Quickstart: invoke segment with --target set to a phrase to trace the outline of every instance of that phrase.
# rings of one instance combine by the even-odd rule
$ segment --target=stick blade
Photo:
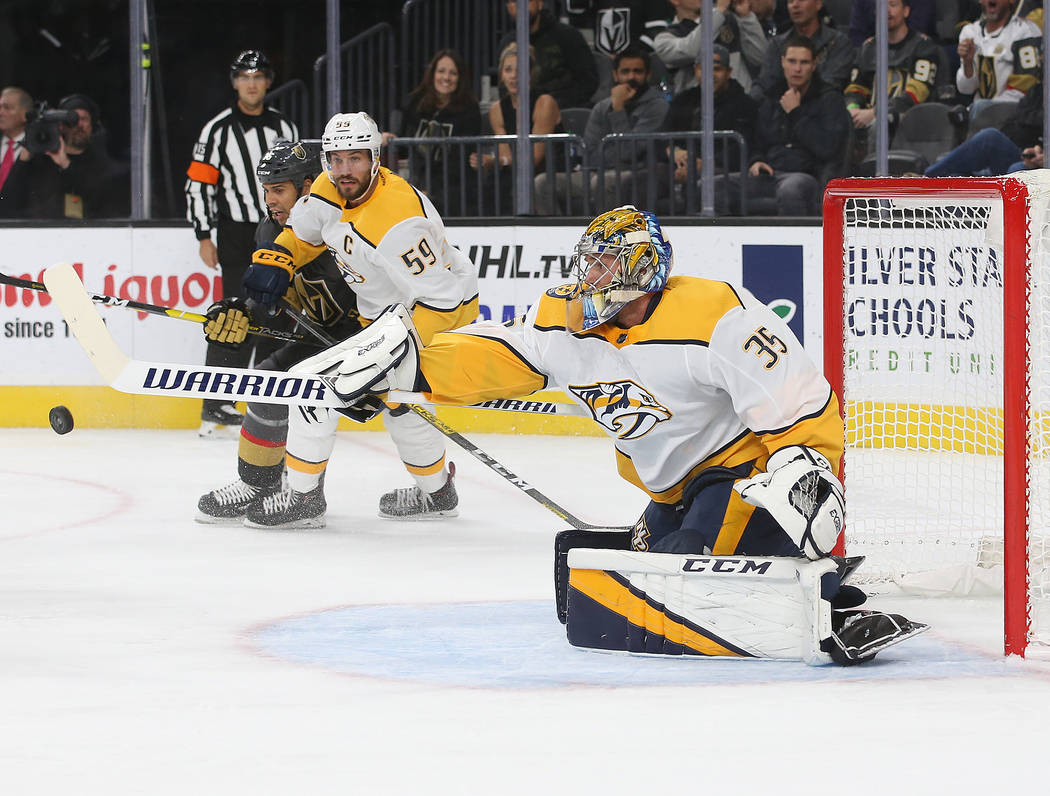
[[[128,358],[117,346],[76,272],[69,263],[60,263],[47,268],[43,275],[43,281],[56,305],[90,360],[108,385],[114,382],[128,363]]]

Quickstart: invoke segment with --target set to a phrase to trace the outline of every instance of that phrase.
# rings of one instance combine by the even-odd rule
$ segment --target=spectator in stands
[[[503,95],[500,101],[489,107],[489,120],[494,135],[517,135],[518,83],[518,63],[517,42],[510,42],[501,52],[498,66],[499,80]],[[479,158],[478,153],[470,153],[469,162],[472,168],[483,168],[487,173],[497,168],[500,173],[499,184],[500,192],[499,209],[501,213],[513,211],[513,191],[515,176],[513,168],[514,150],[510,145],[500,143],[495,154],[485,153]],[[552,95],[530,91],[531,104],[530,117],[532,134],[545,135],[561,131],[561,111]],[[534,168],[541,169],[545,163],[546,145],[542,142],[533,144]],[[530,46],[530,80],[536,69],[535,53]]]
[[[810,39],[815,49],[822,82],[841,92],[847,85],[856,56],[856,49],[844,34],[822,23],[820,15],[823,5],[822,0],[788,0],[787,6],[792,26],[777,36],[770,42],[760,74],[749,92],[759,102],[777,84],[783,79],[782,61],[789,38],[797,34]]]
[[[757,104],[732,76],[729,51],[721,45],[715,44],[712,53],[712,79],[714,95],[713,130],[739,132],[744,138],[748,151],[752,149],[757,110]],[[701,90],[700,85],[703,55],[698,55],[694,68],[697,85],[674,97],[672,101],[662,129],[671,132],[691,132],[702,130]],[[724,172],[723,165],[728,159],[728,170],[733,170],[739,161],[739,150],[736,145],[723,139],[717,139],[714,144],[716,173]],[[674,183],[684,183],[688,177],[688,150],[679,142],[675,142],[672,155],[675,163]],[[702,163],[701,157],[695,157],[695,172],[698,177]]]
[[[827,168],[837,162],[848,140],[850,121],[841,92],[823,81],[817,69],[816,48],[811,40],[801,35],[793,34],[785,40],[781,80],[768,91],[759,106],[754,148],[747,178],[748,197],[775,197],[778,213],[783,216],[818,215]],[[738,202],[737,179],[730,175],[729,181],[731,201]]]
[[[551,95],[561,108],[590,106],[590,99],[598,86],[599,78],[594,57],[581,33],[570,26],[557,21],[552,13],[544,7],[544,0],[528,0],[530,24],[530,43],[536,54],[538,70],[530,88],[538,93]],[[507,13],[514,19],[517,15],[517,0],[506,0]],[[513,29],[500,41],[500,51],[517,38]]]
[[[481,116],[479,103],[473,92],[469,67],[456,50],[440,49],[433,56],[419,85],[411,92],[402,108],[398,135],[403,137],[434,138],[481,135]],[[465,161],[460,147],[423,146],[413,148],[409,155],[414,184],[422,186],[443,216],[456,215],[474,215],[476,211],[476,182],[461,174]],[[396,136],[388,132],[383,134],[384,145]],[[445,180],[446,158],[448,174]]]
[[[1036,83],[1017,104],[1015,111],[1003,124],[1001,129],[990,127],[983,129],[926,169],[925,177],[1000,175],[1020,170],[1044,167],[1043,134],[1044,97],[1041,83]]]
[[[1034,23],[1021,17],[1012,17],[1012,0],[980,0],[984,13],[980,20],[967,24],[960,32],[957,51],[960,58],[960,65],[956,74],[956,86],[960,93],[974,96],[971,108],[971,118],[990,102],[1018,102],[1040,78],[1042,67],[1041,55],[1042,33]]]
[[[777,10],[777,4],[776,0],[750,0],[750,5],[752,10],[756,16],[767,40],[774,38],[778,34],[780,25],[776,12]]]
[[[716,5],[712,12],[712,25],[715,31],[714,41],[730,51],[731,66],[738,82],[749,90],[753,75],[757,75],[763,63],[768,43],[757,16],[752,11],[750,0],[715,0]],[[701,49],[702,32],[699,24],[702,0],[671,0],[676,12],[675,18],[665,31],[654,37],[653,52],[669,70],[674,94],[678,94],[695,85],[693,65]]]
[[[24,149],[26,117],[32,106],[32,98],[25,90],[10,85],[0,92],[0,218],[16,218],[24,215],[27,186],[28,154]]]
[[[674,14],[669,0],[566,0],[564,7],[570,23],[577,29],[586,30],[593,39],[592,47],[597,52],[612,57],[633,43],[638,43],[651,50],[654,36],[667,27],[669,18]]]
[[[29,162],[25,217],[47,219],[95,219],[128,217],[130,196],[127,167],[111,159],[105,149],[99,107],[92,99],[82,94],[74,94],[61,99],[57,109],[76,112],[78,120],[75,124],[59,124],[59,149],[33,156]]]
[[[614,83],[608,97],[598,102],[591,111],[584,135],[585,144],[592,158],[598,156],[603,173],[588,175],[581,171],[556,175],[552,194],[547,173],[538,174],[535,179],[537,214],[552,215],[566,211],[556,206],[568,196],[572,198],[572,208],[581,208],[585,192],[584,180],[589,179],[590,194],[598,204],[597,210],[609,209],[628,200],[633,181],[641,175],[637,166],[651,148],[646,141],[602,144],[605,136],[614,133],[642,133],[659,131],[668,112],[668,102],[649,82],[651,65],[650,54],[643,48],[632,45],[614,57]],[[604,180],[604,192],[597,196],[602,180]]]
[[[854,46],[861,47],[865,41],[875,35],[875,11],[877,0],[853,0],[852,11],[849,22],[849,39]],[[910,12],[907,21],[909,27],[928,36],[933,40],[937,40],[937,0],[909,0]]]
[[[891,124],[909,109],[932,98],[936,82],[940,49],[929,37],[910,26],[910,9],[915,0],[887,0],[888,30],[888,87]],[[877,53],[876,40],[870,37],[863,45],[853,70],[852,80],[845,90],[846,104],[854,126],[865,139],[875,117],[874,100],[875,73]]]

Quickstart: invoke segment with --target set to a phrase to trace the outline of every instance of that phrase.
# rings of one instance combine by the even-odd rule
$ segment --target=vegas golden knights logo
[[[326,283],[323,279],[312,280],[304,278],[298,272],[293,278],[292,285],[300,305],[316,320],[324,324],[328,323],[343,311],[334,298]]]
[[[764,326],[760,326],[745,342],[742,347],[745,352],[754,349],[755,356],[768,357],[768,361],[764,363],[764,369],[773,369],[779,363],[781,355],[787,354],[787,348],[783,341],[767,330]]]
[[[620,439],[629,440],[642,437],[659,423],[669,419],[673,414],[649,393],[630,380],[613,382],[601,382],[589,385],[569,385],[569,391],[585,403],[596,421]]]
[[[997,83],[997,77],[995,67],[995,58],[982,55],[977,55],[979,86],[977,96],[984,98],[991,98],[996,96],[998,92]]]

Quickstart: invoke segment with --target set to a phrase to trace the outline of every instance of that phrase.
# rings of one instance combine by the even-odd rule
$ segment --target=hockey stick
[[[112,307],[121,307],[151,314],[202,324],[207,323],[207,316],[197,313],[100,294],[89,294],[89,298],[93,302]],[[304,336],[300,333],[253,325],[248,328],[248,334],[290,342],[305,340]],[[45,284],[10,276],[0,273],[0,283],[31,290],[48,293],[50,292]]]
[[[98,371],[110,386],[120,391],[135,394],[202,397],[206,396],[294,405],[306,404],[335,409],[347,408],[348,404],[339,398],[327,377],[293,375],[280,372],[204,366],[192,369],[166,364],[132,360],[116,344],[75,270],[69,264],[57,264],[44,272],[44,283],[71,330]],[[583,522],[544,495],[422,407],[406,403],[413,411],[480,461],[555,514],[578,529],[599,529],[604,528]],[[315,327],[311,332],[321,340],[332,340],[323,330]],[[309,329],[310,322],[297,315],[297,320]]]
[[[594,530],[603,529],[608,526],[597,526],[584,522],[504,466],[494,458],[425,408],[417,403],[403,403],[407,408],[490,469],[577,530]],[[311,334],[329,346],[338,343],[311,319],[295,314],[296,320]],[[396,403],[420,394],[392,392],[387,395],[386,403]],[[624,526],[615,530],[627,530]]]

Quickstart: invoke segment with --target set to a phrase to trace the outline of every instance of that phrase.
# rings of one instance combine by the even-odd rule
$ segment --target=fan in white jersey
[[[343,276],[356,295],[362,322],[367,324],[393,303],[407,306],[424,344],[435,334],[472,322],[478,315],[477,274],[470,260],[447,241],[443,221],[428,198],[379,162],[381,135],[374,121],[364,112],[333,115],[322,136],[322,174],[314,181],[309,194],[293,207],[286,225],[271,246],[257,250],[244,282],[248,296],[272,307],[284,293],[293,274],[327,248],[331,252]],[[245,524],[258,527],[318,527],[325,524],[324,474],[334,446],[339,414],[306,406],[290,413],[286,455],[288,487],[253,504],[245,510]],[[446,462],[444,437],[417,415],[395,409],[383,413],[383,420],[415,485],[382,495],[379,516],[402,519],[431,519],[456,515],[458,499],[453,483],[454,467]]]
[[[980,0],[985,13],[980,20],[966,24],[959,34],[958,53],[960,57],[960,65],[956,74],[956,86],[961,93],[974,96],[975,107],[980,107],[979,100],[990,100],[1016,102],[1040,80],[1042,69],[1042,32],[1036,24],[1024,18],[1012,16],[1012,3],[1008,0]]]
[[[626,205],[598,216],[587,228],[571,259],[578,281],[545,292],[525,316],[505,324],[482,322],[436,336],[422,349],[395,313],[388,313],[370,329],[298,365],[296,370],[332,376],[336,392],[352,401],[392,389],[419,390],[443,404],[466,404],[490,399],[519,397],[542,389],[559,388],[578,402],[613,441],[620,476],[649,494],[651,502],[631,532],[618,537],[622,547],[644,552],[821,558],[829,556],[843,527],[843,491],[837,476],[845,436],[835,394],[783,320],[748,292],[723,282],[687,276],[671,277],[672,251],[655,216]],[[594,533],[575,531],[566,545],[594,546]]]

